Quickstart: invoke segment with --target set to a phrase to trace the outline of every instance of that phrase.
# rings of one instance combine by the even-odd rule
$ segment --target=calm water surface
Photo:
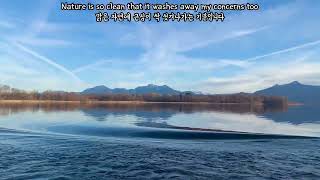
[[[316,179],[320,179],[320,140],[316,137],[320,137],[320,108],[304,106],[285,109],[269,109],[246,106],[227,105],[177,105],[171,104],[127,105],[123,104],[109,105],[33,104],[12,104],[10,105],[0,105],[0,179],[171,179]]]

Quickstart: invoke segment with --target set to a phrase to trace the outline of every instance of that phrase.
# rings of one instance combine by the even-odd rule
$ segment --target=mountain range
[[[301,103],[306,104],[320,104],[320,86],[308,85],[302,84],[297,81],[295,81],[288,84],[278,85],[279,84],[272,86],[272,87],[257,91],[253,94],[259,95],[272,96],[283,96],[288,97],[289,102]],[[186,92],[176,90],[166,85],[159,86],[157,85],[150,84],[145,86],[140,86],[133,89],[117,88],[112,89],[105,86],[98,86],[84,90],[79,94],[87,95],[92,94],[96,95],[111,94],[147,94],[154,93],[162,95],[176,95],[181,93],[198,94],[202,94],[190,91]],[[18,89],[11,88],[8,86],[0,85],[0,93],[6,93],[10,92],[19,91]]]
[[[288,84],[280,85],[278,85],[278,84],[266,89],[255,92],[255,94],[261,95],[272,96],[286,96],[290,102],[293,102],[307,104],[320,104],[320,86],[306,85],[296,81],[293,82]]]
[[[173,95],[181,93],[182,92],[173,89],[166,85],[159,86],[157,85],[150,84],[146,86],[140,86],[133,89],[117,88],[112,89],[105,86],[98,86],[91,88],[85,90],[80,93],[86,95],[91,94],[101,95],[104,94],[145,94],[154,93],[164,95],[166,94]]]
[[[287,97],[290,102],[300,103],[307,104],[320,104],[320,86],[306,85],[302,84],[297,81],[295,81],[288,84],[278,85],[279,84],[272,86],[272,87],[257,91],[253,94],[259,95],[272,96],[283,96]],[[84,90],[84,91],[80,93],[86,95],[90,94],[94,94],[98,95],[105,94],[142,94],[155,93],[163,95],[166,94],[173,95],[181,93],[187,93],[183,92],[173,89],[166,85],[159,86],[157,85],[150,84],[146,86],[140,86],[136,88],[132,89],[118,88],[112,89],[105,86],[98,86]],[[188,93],[197,94],[199,93],[189,92]]]

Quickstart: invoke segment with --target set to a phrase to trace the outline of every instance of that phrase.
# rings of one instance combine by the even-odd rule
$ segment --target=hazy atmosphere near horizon
[[[259,12],[237,11],[227,11],[225,22],[209,23],[158,23],[154,22],[142,23],[95,23],[91,12],[60,11],[60,0],[49,1],[31,0],[26,3],[16,0],[1,2],[0,11],[0,84],[27,90],[55,90],[78,91],[98,85],[104,85],[111,88],[132,88],[148,84],[167,85],[178,90],[186,90],[199,91],[207,93],[220,93],[253,92],[277,84],[284,84],[294,81],[312,85],[320,85],[320,63],[319,59],[320,41],[319,8],[320,2],[311,0],[287,0],[277,1],[263,0],[257,1],[261,6]],[[234,3],[249,2],[256,2],[255,1],[229,1]],[[93,3],[101,3],[105,1],[92,0]],[[228,1],[213,1],[217,3]]]

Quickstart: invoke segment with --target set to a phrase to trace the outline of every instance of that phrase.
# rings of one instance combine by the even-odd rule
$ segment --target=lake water
[[[0,104],[0,179],[318,179],[320,179],[320,119],[320,107],[299,106],[286,109],[270,109],[241,105],[217,105],[157,104],[117,104],[91,105],[61,104]]]

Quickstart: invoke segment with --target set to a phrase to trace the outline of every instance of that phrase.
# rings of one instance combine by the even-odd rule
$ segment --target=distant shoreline
[[[66,101],[46,100],[0,100],[0,104],[210,104],[233,105],[250,105],[250,103],[219,103],[201,102],[162,102],[142,101]],[[257,106],[261,106],[264,104],[253,104]]]
[[[163,102],[143,101],[68,101],[48,100],[0,100],[0,104],[77,104],[81,105],[82,104],[102,104],[100,105],[107,104],[130,104],[134,105],[145,104],[179,104],[200,105],[247,105],[260,106],[264,106],[264,104],[260,104],[258,103],[254,104],[246,103],[222,103],[202,102]],[[306,104],[294,102],[289,102],[287,105],[288,107],[303,106]]]
[[[304,106],[304,104],[302,103],[294,102],[290,102],[289,101],[288,106]]]

